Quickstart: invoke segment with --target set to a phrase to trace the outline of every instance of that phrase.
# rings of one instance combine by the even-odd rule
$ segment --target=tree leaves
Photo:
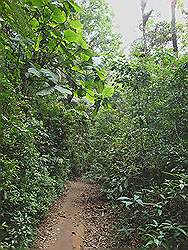
[[[100,69],[96,69],[96,72],[100,79],[103,81],[106,79],[107,75],[107,74],[104,68]]]
[[[69,42],[71,43],[75,43],[79,45],[84,49],[88,48],[87,47],[87,45],[82,36],[82,35],[75,32],[71,30],[65,30],[64,33],[64,39]]]
[[[70,5],[73,7],[76,12],[80,12],[81,9],[77,3],[73,0],[69,0]]]
[[[55,85],[57,86],[51,87],[51,86],[47,88],[41,90],[36,93],[36,95],[41,96],[46,96],[51,94],[54,93],[55,89],[56,90],[61,94],[65,96],[70,95],[72,95],[72,92],[66,88],[63,87],[59,85]]]
[[[69,22],[69,23],[71,27],[72,28],[80,32],[81,31],[83,30],[83,24],[79,21],[81,20],[72,20],[70,21]]]
[[[53,87],[49,87],[47,88],[46,88],[42,90],[37,92],[36,95],[40,96],[44,96],[49,95],[53,93],[55,89]]]
[[[38,77],[41,77],[40,71],[36,70],[38,69],[33,68],[29,68],[28,71],[28,73],[32,74]]]
[[[60,92],[61,94],[66,95],[72,95],[72,92],[69,90],[61,86],[57,85],[53,88],[56,90]]]
[[[35,68],[29,68],[28,71],[28,73],[32,74],[40,78],[42,77],[46,77],[49,80],[56,84],[56,82],[57,84],[59,80],[59,76],[51,71],[51,70],[43,68],[39,70],[38,70]]]
[[[42,68],[40,71],[43,75],[44,76],[54,83],[58,83],[59,79],[59,76],[51,71],[52,70]]]
[[[52,20],[57,23],[64,23],[66,20],[66,16],[65,12],[60,9],[56,8],[54,12],[53,10],[52,16]]]
[[[107,83],[104,87],[103,91],[102,92],[102,96],[105,97],[112,97],[114,93],[114,87],[110,85],[107,85]]]

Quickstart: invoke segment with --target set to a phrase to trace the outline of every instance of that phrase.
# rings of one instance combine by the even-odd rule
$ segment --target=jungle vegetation
[[[131,237],[139,238],[138,247],[145,249],[162,246],[166,249],[187,249],[188,198],[187,147],[187,103],[188,61],[187,44],[188,46],[187,14],[182,1],[171,1],[172,21],[156,23],[152,16],[153,11],[145,12],[147,1],[141,0],[141,23],[142,37],[133,43],[130,54],[125,54],[120,36],[112,30],[112,13],[106,1],[102,0],[75,1],[71,0],[0,0],[0,243],[2,249],[22,249],[31,246],[36,236],[37,227],[47,212],[49,207],[62,191],[66,182],[73,177],[81,175],[89,179],[100,183],[112,206],[121,208],[117,230],[117,237],[125,242],[126,246],[131,246]],[[177,24],[175,15],[177,7],[181,9],[185,17],[185,23]]]

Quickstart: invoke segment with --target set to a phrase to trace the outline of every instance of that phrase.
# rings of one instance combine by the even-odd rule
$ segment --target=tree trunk
[[[177,37],[176,22],[176,6],[177,0],[171,0],[171,23],[172,37],[173,49],[175,54],[178,55],[178,48]]]
[[[146,24],[144,18],[145,18],[145,14],[144,13],[147,2],[147,0],[141,0],[141,5],[142,19],[142,29],[143,35],[144,49],[144,53],[148,52],[147,51],[147,47],[146,32]]]

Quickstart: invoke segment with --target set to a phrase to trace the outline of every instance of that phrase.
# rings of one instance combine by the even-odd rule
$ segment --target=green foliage
[[[110,60],[120,54],[124,54],[123,49],[122,43],[120,35],[114,32],[112,26],[113,13],[110,6],[106,0],[89,0],[87,1],[83,0],[79,0],[82,7],[80,14],[84,29],[84,33],[88,43],[99,56],[98,62],[102,63],[101,61],[107,65],[109,64]]]
[[[172,38],[171,31],[171,27],[170,22],[165,21],[155,22],[155,20],[154,19],[150,19],[147,24],[146,29],[145,42],[146,40],[147,46],[147,54],[150,54],[155,53],[156,48],[157,49],[166,49],[171,47],[171,42]],[[187,29],[186,24],[180,23],[178,23],[176,28],[177,30],[177,36],[179,48],[180,53],[183,54],[187,51]],[[139,55],[142,51],[143,53],[144,44],[143,37],[139,38],[140,39],[135,40],[131,46],[131,50],[132,54]]]
[[[111,201],[124,205],[123,215],[118,216],[123,219],[119,225],[121,238],[124,237],[125,242],[130,242],[131,238],[139,238],[139,247],[146,249],[161,246],[170,249],[181,247],[185,249],[187,225],[188,218],[186,212],[188,203],[187,194],[188,181],[187,170],[187,152],[186,148],[187,138],[186,126],[187,122],[186,112],[187,108],[186,91],[187,76],[188,72],[187,65],[188,60],[187,56],[177,59],[168,51],[156,50],[152,56],[145,58],[135,58],[128,62],[124,59],[120,61],[115,61],[112,69],[117,91],[112,98],[112,110],[100,110],[95,120],[95,124],[90,133],[91,147],[88,156],[88,171],[87,176],[96,180],[103,184],[104,190]]]
[[[93,179],[102,183],[108,198],[117,205],[123,208],[119,218],[120,236],[129,243],[131,237],[139,238],[138,245],[144,249],[161,246],[167,248],[186,247],[187,197],[188,180],[187,175],[187,120],[186,113],[187,109],[186,88],[188,77],[188,59],[186,55],[176,59],[170,50],[158,48],[168,43],[168,25],[163,23],[157,26],[160,36],[153,37],[153,25],[146,36],[151,45],[152,55],[147,56],[139,51],[128,61],[123,57],[119,39],[112,31],[112,14],[104,0],[91,0],[80,8],[75,1],[30,0],[0,1],[0,81],[0,197],[1,201],[0,214],[0,247],[9,248],[26,248],[31,245],[36,235],[36,228],[54,200],[62,190],[68,178],[86,173]],[[101,61],[96,67],[93,62],[95,56],[103,56]],[[186,45],[186,34],[182,44]],[[108,66],[105,70],[99,64]],[[88,45],[83,35],[87,37]],[[79,20],[79,14],[83,23]]]
[[[0,94],[0,195],[1,202],[0,211],[0,247],[11,248],[25,248],[31,245],[36,235],[36,228],[54,200],[62,190],[67,179],[82,171],[83,167],[80,152],[85,149],[84,132],[88,128],[84,117],[85,111],[90,105],[85,105],[81,98],[87,94],[87,84],[81,96],[82,85],[88,78],[88,73],[92,74],[93,84],[91,88],[95,92],[95,72],[92,61],[92,52],[88,48],[82,34],[82,26],[78,18],[79,6],[73,1],[59,1],[44,0],[38,1],[34,0],[12,1],[0,1],[1,27],[0,25],[1,41],[0,49],[1,53],[0,78],[1,79]],[[75,110],[73,102],[75,98],[79,99]],[[83,55],[87,55],[87,60],[83,60]],[[75,70],[77,66],[79,64],[79,70]]]

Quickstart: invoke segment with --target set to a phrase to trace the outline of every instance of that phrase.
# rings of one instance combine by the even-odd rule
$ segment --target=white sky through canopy
[[[123,42],[125,46],[129,46],[132,42],[140,36],[139,25],[141,19],[140,0],[107,0],[111,6],[115,15],[114,20],[114,29],[121,34],[123,38]],[[153,9],[154,11],[152,15],[153,16],[159,20],[170,20],[171,17],[170,0],[148,0],[146,11],[149,10]],[[178,9],[177,11],[177,20],[182,20],[183,18],[182,14]],[[185,9],[188,10],[188,0],[184,0]]]

